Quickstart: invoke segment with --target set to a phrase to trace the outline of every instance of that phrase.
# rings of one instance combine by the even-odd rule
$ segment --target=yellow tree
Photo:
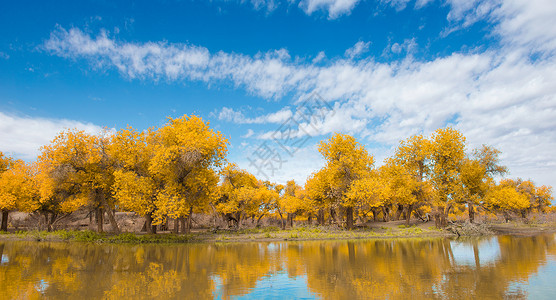
[[[159,203],[160,217],[165,215],[175,218],[187,218],[187,231],[190,231],[193,211],[202,212],[207,210],[211,201],[216,197],[218,178],[215,170],[221,168],[226,156],[228,142],[222,134],[211,129],[208,122],[204,122],[200,117],[183,115],[185,116],[175,119],[170,118],[167,124],[158,130],[159,141],[155,149],[155,154],[149,165],[149,170],[165,187],[158,197]]]
[[[2,173],[8,170],[12,165],[14,160],[13,159],[13,158],[7,156],[2,152],[0,150],[0,173]]]
[[[296,216],[303,216],[307,218],[307,222],[310,226],[312,223],[313,217],[317,216],[319,208],[319,206],[316,201],[315,201],[310,197],[305,189],[301,186],[297,186],[294,193],[295,200],[296,201],[292,203],[294,208],[296,212]]]
[[[349,230],[353,228],[353,213],[356,202],[344,196],[353,182],[368,175],[374,162],[373,156],[368,154],[364,146],[357,142],[353,136],[336,133],[332,137],[325,141],[321,141],[319,145],[319,151],[326,160],[325,172],[329,174],[329,181],[334,205],[345,208],[346,226]]]
[[[323,225],[325,221],[324,210],[329,207],[332,202],[332,197],[331,186],[329,183],[329,177],[326,169],[323,168],[318,171],[311,174],[308,178],[305,185],[305,191],[306,197],[310,199],[314,206],[317,211],[317,222],[319,225]]]
[[[259,226],[259,223],[262,217],[271,212],[277,210],[281,217],[281,208],[279,205],[279,201],[280,197],[279,192],[282,188],[282,186],[266,181],[261,181],[259,180],[255,186],[245,185],[236,190],[231,197],[237,199],[231,202],[243,207],[242,214],[245,216],[250,216],[253,224],[256,217],[257,221],[256,226]]]
[[[473,151],[471,157],[464,158],[462,162],[460,171],[462,188],[460,201],[466,203],[468,207],[468,213],[470,222],[473,223],[474,219],[475,211],[474,205],[480,204],[493,180],[495,175],[502,175],[506,173],[507,169],[499,164],[499,157],[500,151],[490,146],[484,145],[482,147]]]
[[[405,216],[406,224],[409,225],[412,212],[428,201],[426,200],[433,198],[432,188],[429,181],[422,181],[417,177],[408,172],[407,168],[402,165],[395,163],[393,160],[389,159],[384,167],[384,172],[390,188],[392,202],[397,204],[398,208],[396,215],[396,219],[398,219],[403,210]]]
[[[510,179],[504,179],[500,181],[500,185],[514,188],[518,192],[526,197],[530,205],[526,209],[522,211],[522,216],[525,218],[528,212],[532,210],[536,210],[542,212],[546,211],[546,207],[551,206],[551,200],[553,200],[552,193],[552,187],[546,186],[536,187],[531,180],[525,180],[525,181],[520,178],[516,180]]]
[[[552,205],[551,200],[555,200],[554,199],[552,192],[552,187],[543,185],[541,186],[536,188],[535,193],[535,206],[536,204],[538,210],[544,212]]]
[[[215,203],[215,208],[228,222],[233,221],[237,227],[238,227],[249,206],[252,207],[251,202],[253,199],[254,194],[259,186],[259,183],[255,176],[246,171],[241,169],[235,164],[229,164],[222,170],[222,182],[219,188],[220,190],[220,196]]]
[[[14,210],[27,211],[31,211],[35,210],[36,204],[38,197],[38,192],[31,166],[20,160],[11,160],[1,167],[6,170],[0,174],[0,208],[2,211],[2,221],[0,230],[7,231],[9,212]]]
[[[41,193],[41,198],[65,197],[57,202],[65,202],[66,207],[76,209],[80,207],[87,206],[94,211],[97,218],[97,228],[98,232],[103,232],[103,214],[107,213],[113,232],[119,233],[119,228],[114,215],[115,204],[112,196],[111,189],[113,182],[113,161],[107,153],[107,148],[110,143],[110,136],[107,132],[97,135],[88,134],[83,131],[73,130],[66,130],[57,135],[52,142],[41,149],[41,154],[38,159],[41,169],[52,181],[43,187]]]
[[[9,200],[7,196],[3,196],[0,198],[2,211],[2,224],[0,230],[6,231],[7,229],[9,212],[12,206],[12,201],[11,197]],[[5,155],[0,150],[0,177],[5,172],[9,170],[13,164],[13,159]],[[0,188],[3,188],[3,184],[2,186]]]
[[[363,217],[366,217],[369,212],[373,212],[373,219],[376,220],[379,209],[382,209],[384,221],[387,221],[389,216],[387,207],[391,204],[392,196],[392,190],[389,182],[389,178],[386,177],[383,171],[384,167],[378,171],[374,171],[368,176],[358,179],[353,182],[345,196],[349,201],[355,203],[360,210]]]
[[[53,170],[51,165],[43,160],[40,160],[33,165],[34,182],[38,191],[38,199],[33,203],[35,204],[34,211],[44,216],[46,228],[50,231],[57,222],[71,215],[71,213],[88,204],[88,198],[81,194],[79,190],[80,186],[72,183],[70,178],[76,178],[69,174],[67,169],[61,168]]]
[[[431,139],[431,159],[432,163],[431,174],[431,181],[435,189],[435,193],[437,196],[435,200],[435,219],[437,227],[443,227],[447,225],[447,218],[448,214],[457,201],[458,193],[461,182],[460,172],[462,163],[465,156],[465,137],[458,131],[450,127],[435,130]]]
[[[405,213],[407,222],[409,225],[411,214],[413,209],[427,201],[427,196],[430,195],[430,185],[427,181],[430,175],[431,169],[431,159],[433,150],[431,141],[420,135],[415,135],[406,140],[401,141],[392,159],[388,160],[386,165],[388,166],[387,170],[393,186],[393,191],[396,195],[398,206],[397,217],[398,219],[402,209]]]
[[[485,198],[485,204],[489,209],[501,211],[504,213],[506,220],[510,220],[510,212],[518,213],[525,217],[525,212],[530,206],[529,200],[525,194],[518,192],[514,186],[503,180],[500,184],[490,189],[487,194]]]
[[[140,215],[145,217],[145,227],[148,233],[156,233],[156,225],[153,225],[153,219],[157,219],[159,224],[163,217],[158,208],[158,195],[163,189],[162,181],[149,170],[149,166],[155,154],[156,136],[156,132],[151,130],[139,132],[129,126],[128,128],[117,131],[109,148],[109,153],[115,160],[116,169],[114,172],[114,184],[112,187],[115,199],[122,208],[128,210],[135,212]]]
[[[301,198],[299,198],[302,188],[302,187],[296,184],[294,180],[289,180],[286,184],[283,195],[280,197],[279,204],[281,211],[287,213],[287,222],[291,228],[293,225],[293,220],[296,214],[300,212],[304,208],[303,203]]]

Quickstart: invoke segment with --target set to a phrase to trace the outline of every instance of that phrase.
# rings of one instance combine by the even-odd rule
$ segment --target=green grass
[[[280,231],[280,228],[274,226],[270,226],[268,227],[255,228],[251,228],[241,229],[234,232],[237,234],[251,234],[264,233]],[[224,231],[220,231],[217,233],[229,233],[225,231]]]
[[[335,226],[299,226],[282,230],[277,227],[252,228],[237,230],[221,230],[214,232],[210,231],[181,235],[169,233],[150,234],[130,233],[123,233],[115,235],[110,233],[99,233],[87,230],[79,231],[58,230],[53,232],[39,231],[17,231],[13,233],[0,233],[0,235],[8,239],[14,239],[45,241],[66,241],[129,244],[164,243],[179,243],[211,241],[222,242],[235,242],[271,239],[313,240],[332,239],[367,239],[399,237],[413,237],[425,235],[436,235],[438,229],[423,229],[416,226],[399,225],[392,228],[383,226],[379,229],[365,228],[355,228],[351,230],[340,229]]]
[[[59,230],[51,232],[43,231],[18,231],[12,234],[18,238],[42,241],[70,241],[85,242],[108,243],[129,243],[133,244],[146,243],[183,243],[193,241],[193,235],[159,234],[148,234],[144,235],[132,233],[123,233],[114,235],[86,230],[82,231],[77,231]],[[0,233],[0,234],[13,235],[9,233]]]
[[[300,236],[296,233],[290,233],[289,238],[294,239],[300,238],[298,237]]]

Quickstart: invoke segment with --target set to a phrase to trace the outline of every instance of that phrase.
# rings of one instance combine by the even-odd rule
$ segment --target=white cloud
[[[324,160],[318,151],[318,144],[310,143],[306,143],[303,147],[297,148],[293,155],[281,150],[280,146],[274,143],[267,142],[264,147],[276,155],[263,167],[256,162],[256,153],[262,144],[252,144],[243,151],[249,155],[234,159],[241,168],[245,169],[261,179],[268,179],[274,182],[284,184],[288,181],[293,179],[299,184],[303,185],[310,174],[316,171],[324,165]]]
[[[223,121],[232,122],[238,124],[266,124],[271,123],[278,124],[282,123],[292,116],[291,110],[287,107],[283,108],[279,111],[256,117],[252,118],[246,117],[243,112],[237,111],[231,108],[223,107],[221,111],[218,114],[218,119]]]
[[[258,54],[254,57],[238,54],[219,52],[212,54],[204,47],[181,44],[168,44],[163,42],[138,44],[132,43],[121,43],[108,37],[107,33],[103,31],[95,38],[76,28],[68,30],[58,26],[43,46],[45,50],[60,56],[73,59],[82,58],[88,59],[94,68],[114,67],[122,74],[130,79],[149,79],[158,80],[165,79],[170,81],[183,80],[198,80],[207,82],[217,80],[229,80],[239,87],[246,87],[249,91],[266,98],[279,97],[299,84],[306,75],[296,71],[296,66],[292,64],[288,52],[283,49]]]
[[[338,131],[358,134],[371,144],[379,144],[388,147],[416,133],[429,133],[449,123],[461,130],[467,137],[471,148],[484,143],[493,145],[503,151],[503,163],[507,164],[513,176],[530,177],[541,183],[556,186],[556,177],[551,169],[556,163],[553,153],[556,143],[556,59],[556,28],[547,25],[556,11],[556,2],[543,0],[524,2],[509,0],[497,6],[491,1],[482,1],[489,13],[469,9],[464,2],[453,0],[451,19],[469,23],[475,15],[493,21],[493,32],[501,38],[501,47],[467,53],[457,53],[427,61],[419,61],[408,55],[405,59],[381,64],[371,58],[357,60],[340,58],[328,59],[325,64],[312,63],[290,57],[286,50],[278,50],[251,56],[223,52],[211,53],[205,48],[191,45],[156,43],[137,44],[120,42],[102,33],[94,39],[78,29],[56,29],[44,47],[55,54],[73,59],[85,58],[97,67],[115,67],[128,78],[179,80],[198,80],[206,82],[225,81],[265,98],[279,98],[287,94],[302,97],[316,91],[327,101],[336,101],[334,115],[328,116],[318,124],[322,134]],[[224,108],[219,115],[219,119],[245,124],[280,123],[291,110],[255,117],[247,117],[241,112]],[[539,54],[535,59],[531,59],[530,53]],[[407,40],[406,47],[410,50],[411,40]],[[264,133],[258,138],[265,138],[268,133]]]
[[[219,2],[228,2],[244,4],[248,4],[258,11],[264,11],[267,13],[271,13],[281,6],[296,6],[306,14],[311,15],[317,12],[323,12],[327,14],[329,19],[335,19],[342,16],[350,14],[352,10],[356,7],[360,0],[237,0],[233,1],[227,0],[219,0]]]
[[[317,11],[327,11],[329,19],[335,19],[343,15],[349,15],[351,12],[359,2],[361,0],[302,0],[299,2],[299,6],[306,14],[311,15]]]
[[[415,8],[418,9],[425,7],[425,6],[434,1],[436,0],[417,0],[415,4]]]
[[[244,135],[240,137],[244,138],[248,138],[254,135],[254,131],[252,129],[248,129],[247,133]]]
[[[445,0],[446,4],[450,6],[450,11],[447,17],[448,21],[462,21],[463,27],[467,27],[471,25],[479,20],[484,18],[488,16],[501,2],[501,0]]]
[[[71,129],[75,128],[93,134],[101,132],[102,128],[96,125],[72,120],[60,119],[50,119],[14,116],[0,112],[0,151],[17,158],[27,160],[35,160],[41,147],[50,143],[59,132],[66,129]]]
[[[555,55],[556,45],[556,26],[554,26],[554,21],[556,14],[556,2],[552,0],[518,1],[517,0],[505,0],[492,14],[494,19],[499,20],[499,24],[494,31],[501,36],[505,42],[515,47],[521,47],[530,52],[544,52],[549,55]]]
[[[255,10],[266,10],[267,12],[271,12],[275,10],[279,5],[279,1],[277,0],[249,0],[250,4],[252,5]]]
[[[315,64],[318,63],[322,61],[326,58],[325,52],[324,51],[320,51],[315,58],[314,57],[312,61],[314,65]]]
[[[0,51],[0,57],[1,59],[5,59],[5,60],[9,59],[10,56],[9,55],[5,53]]]
[[[358,41],[353,47],[346,50],[345,52],[345,56],[349,58],[356,58],[369,51],[370,42],[368,42]]]
[[[400,43],[394,43],[391,47],[390,45],[390,50],[392,53],[399,54],[403,54],[401,53],[408,54],[413,54],[416,50],[418,45],[417,44],[415,38],[411,38],[413,39],[405,39],[403,43],[399,44]]]
[[[218,114],[218,119],[220,120],[237,123],[242,124],[242,123],[246,123],[245,120],[243,113],[236,111],[231,108],[225,107],[223,107],[221,111]]]
[[[556,14],[556,3],[552,0],[537,0],[533,1],[513,0],[445,0],[450,7],[450,11],[448,15],[448,20],[454,23],[453,27],[447,28],[446,33],[449,33],[462,27],[467,27],[475,23],[480,20],[485,20],[495,25],[494,31],[502,40],[502,42],[513,47],[518,47],[522,50],[531,54],[556,55],[556,27],[552,25]]]
[[[399,11],[405,9],[407,5],[407,3],[411,1],[412,0],[381,0],[380,2],[387,4]],[[421,3],[420,5],[422,5]]]

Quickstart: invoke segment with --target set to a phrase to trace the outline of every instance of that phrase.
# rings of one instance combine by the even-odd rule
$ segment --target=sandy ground
[[[214,230],[210,229],[193,229],[190,235],[190,241],[201,242],[243,242],[266,241],[279,241],[334,240],[366,239],[389,238],[427,238],[456,237],[460,235],[489,235],[493,234],[526,236],[556,232],[556,224],[552,223],[540,224],[526,224],[518,222],[506,223],[492,223],[483,225],[477,230],[473,226],[470,231],[468,225],[460,223],[441,230],[436,228],[433,222],[423,222],[419,220],[411,220],[409,227],[404,220],[385,222],[373,222],[359,226],[352,230],[346,230],[331,226],[305,226],[301,225],[279,231],[276,227],[251,228]],[[131,232],[141,236],[146,234],[140,231],[145,219],[133,213],[117,213],[117,219],[122,232]],[[96,226],[91,227],[86,212],[80,212],[60,222],[57,229],[74,230],[95,230]],[[21,213],[11,213],[10,218],[10,232],[37,230],[30,224],[37,221],[37,216]],[[33,235],[15,234],[0,234],[0,240],[33,240],[37,238]],[[41,236],[42,240],[65,240],[60,236],[53,234]],[[169,231],[159,231],[158,235],[162,237],[172,233]],[[109,233],[111,229],[109,224],[104,224],[105,231]],[[173,222],[168,225],[173,228]],[[160,242],[165,242],[163,237]]]

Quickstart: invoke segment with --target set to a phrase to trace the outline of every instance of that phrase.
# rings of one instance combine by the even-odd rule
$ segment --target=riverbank
[[[274,227],[242,229],[238,230],[220,230],[214,231],[198,230],[188,234],[175,234],[168,232],[164,232],[156,234],[132,233],[113,234],[109,233],[98,233],[90,231],[72,231],[62,230],[50,232],[42,231],[19,231],[8,233],[4,232],[0,233],[0,240],[49,241],[64,241],[110,243],[129,243],[133,244],[148,243],[213,243],[277,241],[337,240],[374,239],[399,238],[417,238],[450,237],[480,235],[491,235],[498,234],[505,235],[526,236],[556,232],[556,224],[495,223],[478,225],[458,224],[442,229],[435,228],[432,222],[426,223],[416,222],[407,227],[404,221],[393,221],[385,223],[375,223],[368,227],[351,230],[346,230],[330,227],[298,227],[284,230]]]

